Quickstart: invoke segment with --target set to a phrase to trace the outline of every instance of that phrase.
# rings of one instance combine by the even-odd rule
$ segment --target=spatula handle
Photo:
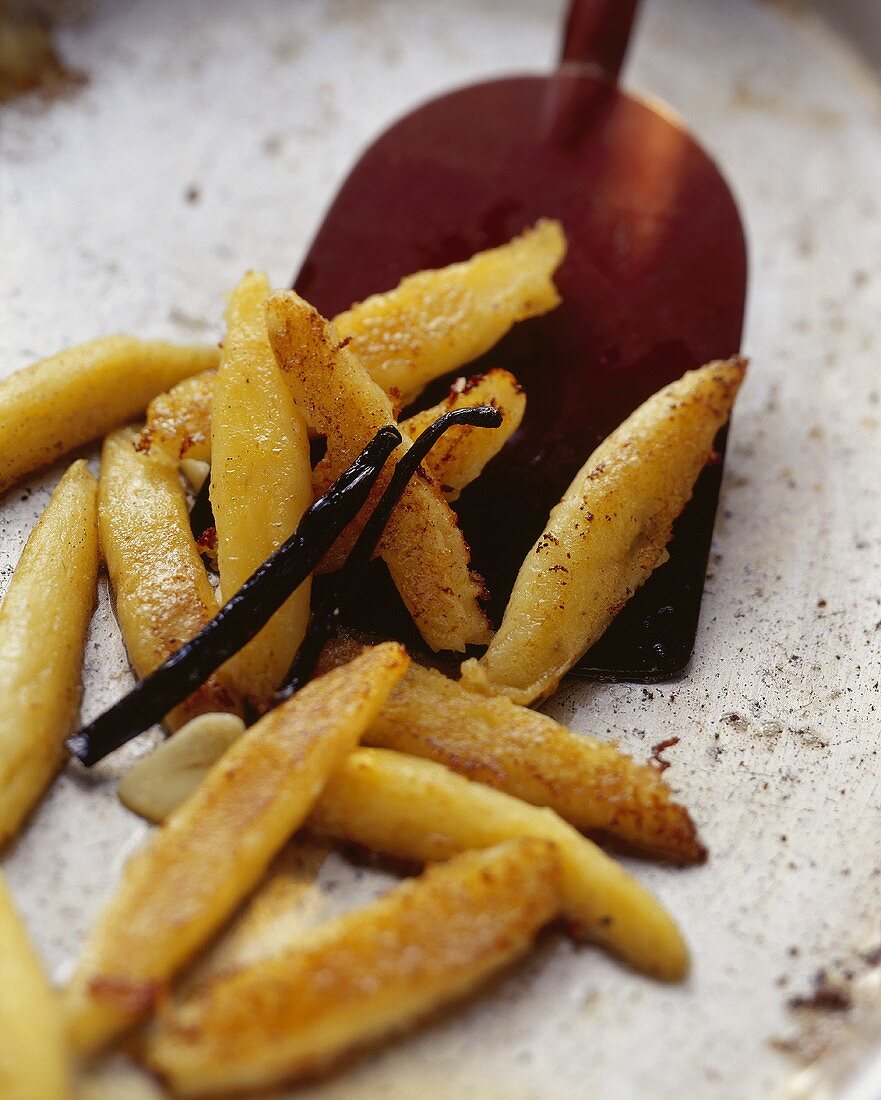
[[[613,79],[619,74],[627,49],[639,0],[570,0],[561,49],[560,63],[577,63],[595,66],[607,77]]]

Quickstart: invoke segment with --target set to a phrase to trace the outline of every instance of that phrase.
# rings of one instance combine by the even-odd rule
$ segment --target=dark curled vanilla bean
[[[306,512],[293,535],[264,562],[204,628],[112,707],[67,740],[67,749],[89,767],[160,720],[202,684],[219,667],[252,639],[312,570],[343,529],[361,510],[388,457],[401,443],[401,434],[393,425],[381,429],[354,462]]]
[[[407,452],[397,464],[386,489],[367,521],[344,565],[335,575],[336,583],[315,612],[305,639],[285,680],[274,695],[276,703],[286,700],[310,679],[324,644],[335,632],[341,605],[354,582],[363,571],[375,553],[379,540],[391,514],[410,480],[435,443],[449,428],[462,424],[490,428],[500,427],[503,417],[495,407],[485,405],[453,410],[441,416],[419,435]]]

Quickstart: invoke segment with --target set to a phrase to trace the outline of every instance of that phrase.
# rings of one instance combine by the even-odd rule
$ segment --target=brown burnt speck
[[[793,996],[787,1002],[789,1008],[838,1012],[848,1011],[852,1006],[852,997],[844,988],[831,982],[826,970],[820,969],[814,977],[813,982],[813,988],[810,994]]]
[[[559,546],[559,541],[551,532],[545,531],[540,537],[535,548],[535,553],[540,553],[548,549],[549,546]]]
[[[652,746],[649,762],[652,766],[656,767],[658,771],[662,772],[671,766],[671,762],[663,758],[662,754],[665,750],[674,746],[679,743],[680,739],[678,736],[673,736],[663,740]]]
[[[163,992],[164,987],[160,983],[152,981],[134,981],[129,979],[106,976],[100,976],[91,980],[88,985],[89,991],[98,1001],[111,1004],[126,1014],[140,1014],[152,1008],[158,1001]]]
[[[151,448],[153,440],[153,433],[151,429],[145,427],[136,441],[134,445],[137,452],[148,452]]]

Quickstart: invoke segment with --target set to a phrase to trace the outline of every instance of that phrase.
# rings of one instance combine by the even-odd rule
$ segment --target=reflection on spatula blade
[[[625,94],[593,64],[571,64],[572,55],[616,65],[623,54],[624,40],[592,17],[601,9],[629,25],[633,4],[590,2],[572,6],[562,68],[552,77],[519,76],[462,88],[432,101],[403,118],[373,144],[351,171],[314,241],[296,281],[297,290],[328,316],[424,267],[440,267],[506,241],[543,215],[560,219],[569,240],[568,255],[556,278],[564,305],[546,316],[521,324],[467,372],[503,367],[514,373],[528,393],[523,427],[456,505],[476,564],[492,591],[491,615],[498,623],[520,564],[555,503],[598,442],[656,389],[709,360],[731,356],[739,350],[746,288],[746,245],[735,202],[715,165],[671,112]],[[678,521],[668,563],[655,573],[575,671],[588,677],[659,681],[683,672],[693,648],[721,478],[721,461],[705,469],[689,506]],[[351,624],[419,646],[391,584],[378,568],[360,606],[349,610]],[[439,384],[423,400],[438,400],[447,384]]]

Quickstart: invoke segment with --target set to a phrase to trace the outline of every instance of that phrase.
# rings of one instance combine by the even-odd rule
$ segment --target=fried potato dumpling
[[[69,1041],[77,1052],[92,1053],[138,1020],[153,1006],[176,971],[206,942],[257,884],[275,854],[306,818],[330,773],[354,747],[406,667],[408,658],[401,645],[386,643],[314,681],[251,727],[229,748],[197,788],[127,864],[119,888],[95,926],[63,999]]]
[[[470,691],[438,672],[413,663],[365,734],[365,744],[396,750],[442,763],[463,775],[538,806],[547,806],[583,832],[600,832],[621,839],[643,853],[679,863],[699,862],[706,854],[688,811],[676,802],[658,769],[638,763],[615,745],[567,729],[548,716],[499,697],[484,696]],[[322,656],[321,668],[349,658],[361,648],[345,641],[330,642]]]
[[[177,345],[163,341],[145,341],[126,336],[112,336],[93,340],[66,350],[19,371],[0,382],[0,493],[7,489],[19,479],[141,414],[150,400],[184,378],[217,365],[219,352],[213,347]]]
[[[566,239],[560,222],[544,219],[505,245],[478,253],[466,261],[435,270],[422,271],[405,278],[396,289],[369,297],[333,319],[338,337],[347,340],[373,379],[388,393],[397,393],[402,407],[413,401],[428,383],[471,362],[494,346],[517,322],[549,312],[561,302],[552,277],[566,254]]]
[[[0,1096],[5,1100],[68,1100],[70,1095],[66,1054],[58,1004],[45,976],[39,959],[17,914],[4,880],[0,875]]]
[[[696,480],[710,456],[716,434],[726,422],[746,370],[745,359],[714,362],[690,372],[650,397],[593,452],[549,517],[548,523],[521,566],[501,625],[481,660],[468,660],[462,667],[462,681],[473,690],[504,695],[527,706],[553,693],[564,673],[596,642],[632,595],[666,558],[673,523],[690,498]]]
[[[270,957],[211,979],[187,1001],[163,1014],[148,1047],[148,1063],[169,1080],[177,1096],[210,1096],[234,1090],[246,1093],[317,1072],[343,1054],[413,1024],[429,1012],[472,991],[489,975],[527,952],[537,931],[557,914],[560,906],[559,863],[553,843],[524,837],[481,851],[464,854],[399,885],[373,904],[348,913],[304,935],[299,943]]]
[[[410,480],[383,533],[379,549],[404,603],[426,642],[432,649],[462,651],[469,643],[487,642],[490,628],[480,603],[484,590],[481,579],[469,569],[469,550],[454,515],[435,482],[425,473]],[[354,355],[317,311],[291,291],[272,295],[266,308],[270,342],[296,402],[310,427],[327,438],[327,461],[332,477],[338,476],[383,426],[395,423],[391,403]],[[387,464],[370,499],[375,501],[388,483],[393,468],[411,444],[406,438]]]
[[[262,563],[293,533],[307,508],[312,505],[312,474],[306,425],[277,364],[266,332],[265,305],[271,289],[265,273],[248,272],[230,297],[220,365],[215,381],[211,427],[211,473],[210,496],[215,523],[218,570],[223,597],[227,602]],[[270,705],[274,691],[287,672],[305,635],[310,613],[311,581],[306,579],[260,631],[225,667],[239,694],[260,712]]]
[[[138,451],[149,451],[155,447],[174,459],[211,462],[211,418],[217,371],[212,369],[185,379],[167,391],[156,396],[147,406],[146,421],[136,444]]]
[[[517,836],[538,837],[555,842],[560,855],[565,912],[578,934],[603,945],[636,968],[664,980],[679,981],[688,969],[688,951],[677,926],[662,905],[635,879],[587,838],[583,837],[550,810],[534,807],[499,791],[471,781],[438,764],[387,750],[361,749],[347,757],[333,773],[310,817],[311,826],[332,836],[352,840],[370,849],[420,861],[440,860],[470,848],[482,848]]]
[[[143,679],[203,628],[216,613],[218,604],[191,532],[185,496],[176,463],[159,451],[143,454],[135,450],[136,432],[122,428],[105,439],[99,488],[99,516],[101,545],[115,599],[116,612],[133,669]],[[242,706],[228,674],[222,668],[165,717],[165,724],[174,730],[199,713],[223,710],[238,713]]]
[[[503,419],[499,427],[490,431],[470,425],[458,425],[448,430],[434,446],[425,460],[425,466],[438,483],[449,501],[456,500],[464,488],[478,477],[484,468],[502,449],[521,424],[526,406],[526,396],[513,374],[495,367],[485,374],[458,380],[443,401],[410,417],[401,423],[401,428],[413,441],[439,417],[452,410],[490,405],[499,410]]]
[[[65,757],[64,740],[75,728],[81,693],[81,674],[87,631],[95,605],[99,562],[96,481],[84,462],[78,461],[65,473],[30,536],[0,606],[0,846],[12,837],[43,793]]]

